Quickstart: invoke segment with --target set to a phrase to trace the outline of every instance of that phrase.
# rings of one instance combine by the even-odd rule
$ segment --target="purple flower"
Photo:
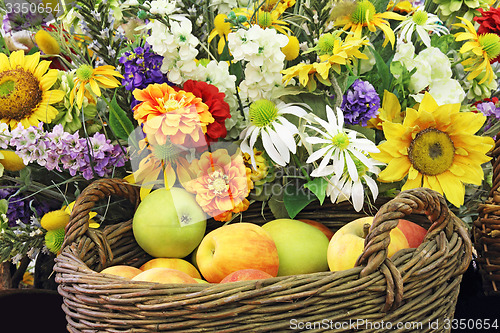
[[[120,63],[122,63],[124,70],[122,83],[128,91],[132,91],[135,89],[145,89],[149,84],[156,83],[163,83],[167,81],[165,74],[161,73],[161,68],[163,57],[155,53],[150,50],[150,45],[148,43],[143,47],[137,47],[132,51],[126,52],[120,59]]]
[[[17,188],[2,188],[0,191],[0,199],[6,199],[9,203],[6,215],[9,221],[9,226],[13,227],[19,224],[19,222],[26,224],[30,224],[30,217],[35,214],[40,217],[50,210],[50,207],[46,201],[39,201],[34,197],[23,197],[23,195],[19,194]]]
[[[367,81],[357,79],[351,86],[343,97],[341,108],[344,114],[345,122],[351,125],[361,124],[362,126],[366,126],[368,121],[376,116],[380,107],[380,98],[372,85]]]

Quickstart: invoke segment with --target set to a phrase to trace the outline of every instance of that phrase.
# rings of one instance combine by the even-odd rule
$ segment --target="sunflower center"
[[[91,79],[93,74],[94,69],[93,68],[92,66],[84,64],[85,65],[81,65],[76,71],[76,74],[77,78],[81,81],[87,81]]]
[[[338,134],[334,136],[331,140],[333,145],[337,147],[342,150],[347,148],[350,142],[348,137],[347,134],[343,133],[338,133]]]
[[[336,37],[331,34],[332,33],[326,33],[328,34],[323,34],[319,39],[317,44],[320,51],[320,54],[332,54]]]
[[[409,158],[414,168],[423,174],[431,176],[441,174],[450,168],[454,160],[455,148],[451,138],[445,133],[439,130],[432,128],[428,128],[418,133],[411,143],[408,152]]]
[[[375,8],[373,4],[368,0],[363,0],[358,3],[355,9],[351,15],[351,19],[354,24],[362,24],[367,23],[372,21],[375,13]]]
[[[416,12],[415,12],[413,16],[412,17],[413,22],[418,25],[423,25],[427,22],[428,16],[427,12],[421,10]]]
[[[228,184],[227,186],[228,176],[226,175],[220,171],[214,171],[210,176],[208,182],[208,189],[212,191],[216,195],[224,193],[228,191]]]
[[[494,59],[500,55],[500,38],[497,34],[489,33],[485,33],[487,34],[483,34],[479,35],[478,40],[481,45],[483,49],[487,54],[489,59]]]
[[[19,121],[32,115],[37,107],[42,101],[43,91],[41,90],[39,81],[33,74],[19,67],[17,68],[0,72],[0,119],[7,119]]]
[[[265,127],[275,121],[278,116],[278,110],[275,104],[270,101],[265,99],[261,99],[252,103],[250,106],[249,113],[250,120],[252,124],[258,127]]]
[[[260,11],[258,17],[259,25],[264,28],[271,26],[272,20],[271,13],[263,11]]]
[[[153,151],[154,156],[159,160],[161,161],[168,162],[174,162],[176,159],[179,151],[178,150],[175,145],[168,141],[164,144],[160,145],[155,145]]]

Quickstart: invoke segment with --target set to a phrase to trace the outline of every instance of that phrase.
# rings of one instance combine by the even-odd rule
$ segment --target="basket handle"
[[[136,209],[140,201],[139,188],[122,179],[116,178],[103,178],[93,182],[83,190],[76,200],[71,214],[69,223],[66,225],[64,241],[62,245],[61,250],[77,240],[78,238],[86,233],[89,227],[89,214],[97,202],[113,195],[128,199]]]
[[[380,269],[387,279],[388,292],[385,310],[398,306],[402,299],[403,283],[401,273],[387,256],[390,239],[389,232],[398,225],[398,220],[413,214],[425,214],[431,224],[425,237],[423,243],[434,238],[444,241],[443,236],[450,239],[454,231],[461,236],[465,246],[464,258],[455,271],[455,275],[463,274],[467,269],[472,257],[472,244],[465,225],[448,207],[447,202],[441,194],[433,190],[421,187],[400,192],[397,196],[382,206],[375,216],[365,240],[365,247],[363,252],[357,260],[356,265],[365,265],[360,274],[362,278]],[[415,255],[421,251],[422,246],[415,250]]]

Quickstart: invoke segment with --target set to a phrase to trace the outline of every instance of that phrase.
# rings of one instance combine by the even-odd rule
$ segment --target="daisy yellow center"
[[[337,147],[342,150],[347,148],[349,145],[350,141],[348,136],[344,133],[337,133],[331,140],[333,145]]]
[[[479,35],[478,40],[484,50],[488,56],[489,59],[493,59],[499,56],[500,54],[500,36],[497,35],[492,33],[485,33],[487,34],[483,34]]]
[[[228,184],[227,186],[228,176],[226,175],[220,171],[214,171],[210,176],[208,182],[208,189],[212,191],[214,194],[218,195],[224,193],[228,191]]]
[[[369,22],[371,22],[375,13],[375,8],[373,4],[368,0],[363,0],[358,3],[356,8],[352,14],[351,15],[351,21],[355,24],[363,24]]]
[[[81,65],[76,71],[76,75],[79,80],[83,81],[87,81],[91,79],[93,75],[93,71],[94,71],[93,67],[89,65]]]
[[[440,174],[444,172],[450,168],[454,160],[455,148],[451,139],[445,132],[432,128],[428,128],[418,133],[411,143],[408,152],[409,158],[414,168],[423,174],[432,176]]]
[[[266,127],[277,119],[278,115],[278,110],[275,104],[268,100],[263,99],[254,102],[250,105],[249,112],[250,120],[252,124],[258,127]]]
[[[258,16],[259,24],[262,27],[266,28],[270,26],[271,26],[272,20],[272,18],[271,13],[263,11],[260,11]]]
[[[32,115],[35,110],[42,100],[43,95],[43,91],[41,90],[39,80],[30,72],[18,67],[18,68],[0,72],[0,119],[11,119],[19,121]]]
[[[320,54],[331,54],[333,50],[335,41],[337,39],[330,33],[326,33],[328,34],[323,34],[319,39],[317,44],[320,51]]]
[[[412,17],[413,22],[418,25],[423,25],[427,22],[428,16],[427,12],[423,11],[420,10],[420,11],[415,12],[413,16]]]

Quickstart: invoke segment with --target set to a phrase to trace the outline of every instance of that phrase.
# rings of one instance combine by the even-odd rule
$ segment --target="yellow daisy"
[[[291,67],[282,71],[284,84],[288,83],[292,78],[298,76],[300,84],[312,91],[316,89],[316,84],[315,79],[328,86],[332,84],[329,82],[330,68],[339,74],[343,65],[349,65],[357,59],[368,59],[366,55],[359,50],[362,46],[368,44],[367,40],[363,38],[359,38],[349,35],[345,41],[340,38],[335,38],[331,40],[331,45],[329,45],[327,52],[319,56],[320,62],[309,64],[301,63]]]
[[[492,159],[486,155],[494,146],[494,140],[490,137],[483,137],[474,135],[484,124],[486,117],[482,114],[470,112],[460,112],[460,104],[447,104],[439,106],[429,93],[426,93],[417,110],[410,108],[406,108],[406,115],[403,123],[384,122],[382,126],[386,140],[378,146],[381,152],[370,154],[373,158],[389,164],[379,175],[379,181],[386,182],[397,182],[408,176],[402,190],[424,186],[445,195],[449,202],[458,207],[463,204],[465,193],[465,183],[469,184],[480,185],[484,177],[481,165]]]
[[[398,123],[403,123],[404,113],[401,112],[401,106],[398,99],[396,95],[386,90],[385,89],[383,98],[382,105],[376,117],[371,119],[367,122],[367,127],[371,128],[375,128],[379,130],[383,130],[382,124],[386,121]]]
[[[70,103],[73,103],[76,94],[77,101],[76,99],[78,109],[82,107],[84,96],[87,88],[86,85],[89,84],[91,91],[97,96],[101,96],[100,88],[114,88],[120,85],[120,83],[114,76],[121,78],[124,77],[116,71],[114,66],[108,65],[100,66],[94,69],[92,66],[84,64],[79,67],[76,71],[75,85],[70,94]]]
[[[8,57],[4,53],[0,53],[0,122],[8,124],[12,128],[16,127],[20,122],[24,128],[38,125],[40,121],[50,124],[59,112],[51,105],[62,100],[64,96],[64,92],[60,90],[49,90],[56,83],[58,70],[53,69],[49,69],[50,61],[40,61],[40,52],[25,56],[23,51],[15,51]]]
[[[404,20],[405,16],[389,11],[382,13],[377,13],[373,4],[368,0],[363,0],[358,2],[354,11],[349,15],[344,16],[337,19],[334,24],[336,26],[343,26],[343,30],[354,32],[355,37],[361,38],[363,27],[367,27],[370,32],[375,32],[377,27],[382,30],[386,38],[382,46],[385,46],[390,41],[392,46],[394,46],[395,39],[395,35],[389,23],[386,19],[399,20]]]
[[[208,40],[208,44],[217,36],[219,36],[218,48],[218,52],[220,55],[223,51],[226,44],[227,39],[227,35],[231,32],[231,23],[226,22],[227,16],[226,14],[218,14],[214,20],[214,28],[209,35]]]
[[[458,17],[463,23],[452,24],[455,26],[464,28],[466,32],[459,32],[454,35],[457,42],[458,41],[467,41],[460,49],[460,53],[470,55],[467,59],[461,62],[465,71],[470,71],[470,73],[467,77],[468,80],[472,80],[484,72],[485,73],[484,77],[480,80],[479,84],[486,82],[490,83],[495,77],[495,75],[490,64],[490,61],[500,55],[500,36],[490,33],[478,35],[471,22],[462,17]]]

